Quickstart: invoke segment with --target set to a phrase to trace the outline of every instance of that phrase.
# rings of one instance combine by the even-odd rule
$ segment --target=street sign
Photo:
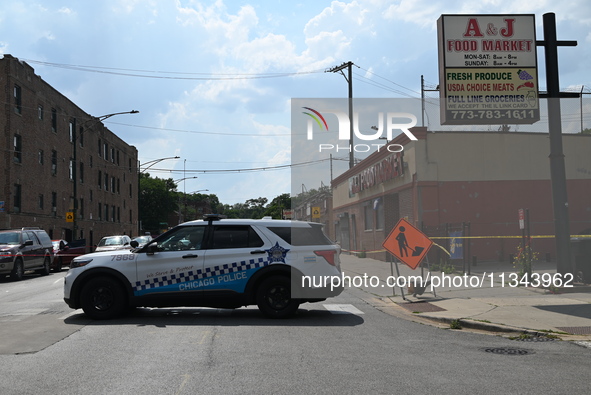
[[[74,222],[74,213],[72,212],[67,212],[66,215],[66,222]]]
[[[535,14],[501,15],[463,15],[442,15],[438,20],[439,62],[440,75],[441,125],[455,125],[532,124],[540,120],[535,29]]]
[[[431,247],[433,243],[427,236],[404,219],[400,219],[396,225],[383,243],[383,247],[391,253],[398,259],[412,269],[416,269]]]
[[[312,218],[316,219],[321,217],[321,214],[320,207],[312,207]]]

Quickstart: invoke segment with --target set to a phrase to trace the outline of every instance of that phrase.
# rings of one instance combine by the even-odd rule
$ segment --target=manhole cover
[[[482,350],[488,353],[503,355],[524,355],[533,354],[534,352],[530,350],[518,348],[504,347],[489,347],[487,348],[483,348]]]

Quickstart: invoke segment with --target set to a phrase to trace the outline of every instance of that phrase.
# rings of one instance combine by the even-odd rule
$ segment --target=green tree
[[[284,193],[274,198],[269,204],[266,208],[264,215],[266,216],[270,216],[274,219],[283,219],[283,209],[291,209],[291,198],[289,193]]]
[[[149,173],[140,173],[139,182],[140,180],[139,191],[139,218],[142,224],[142,231],[149,231],[155,233],[159,233],[160,228],[160,223],[167,222],[168,217],[176,211],[178,205],[177,194],[175,191],[176,185],[172,179],[163,179],[150,177]]]

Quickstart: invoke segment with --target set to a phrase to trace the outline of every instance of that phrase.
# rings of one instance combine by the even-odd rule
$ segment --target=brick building
[[[368,256],[380,259],[387,259],[381,245],[398,220],[404,218],[431,236],[442,236],[436,243],[447,246],[451,230],[470,233],[470,254],[481,260],[493,260],[508,261],[509,256],[515,253],[522,233],[519,226],[518,209],[529,209],[532,236],[550,236],[554,234],[554,227],[549,158],[550,147],[547,133],[503,132],[428,132],[426,128],[412,128],[417,141],[412,141],[402,134],[389,143],[405,147],[401,153],[392,153],[384,149],[376,152],[334,180],[332,184],[334,217],[337,239],[346,250],[369,251]],[[591,135],[575,134],[563,134],[563,146],[565,157],[571,234],[578,234],[591,228],[591,154]],[[544,257],[555,258],[555,242],[553,238],[534,238],[532,248]]]
[[[88,246],[95,245],[102,236],[117,234],[135,234],[138,228],[137,192],[138,188],[137,149],[127,144],[104,126],[99,118],[89,115],[35,74],[31,66],[9,55],[5,55],[0,61],[0,79],[4,94],[3,109],[0,113],[0,162],[4,165],[0,175],[0,228],[17,228],[27,226],[36,226],[46,230],[51,238],[71,240],[85,239]]]

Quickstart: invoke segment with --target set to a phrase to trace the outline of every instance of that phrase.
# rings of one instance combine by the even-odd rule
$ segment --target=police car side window
[[[168,235],[168,237],[158,243],[158,251],[176,251],[193,249],[191,250],[202,249],[202,243],[205,230],[205,226],[186,226],[184,227],[180,227],[174,232]]]
[[[225,226],[223,225],[214,226],[211,245],[212,249],[246,248],[260,247],[264,245],[263,241],[257,233],[250,226],[230,225]]]

